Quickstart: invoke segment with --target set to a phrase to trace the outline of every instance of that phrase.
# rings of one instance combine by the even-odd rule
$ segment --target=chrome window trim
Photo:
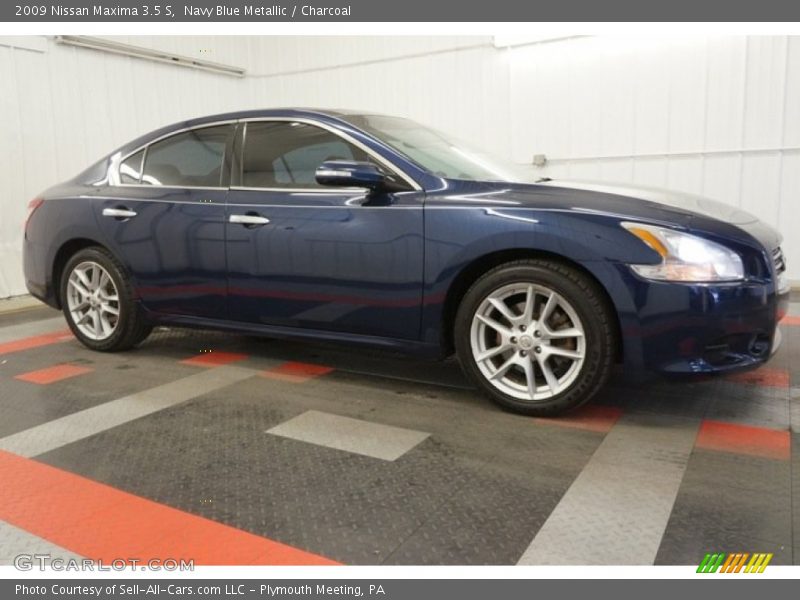
[[[361,187],[314,188],[268,188],[245,186],[230,186],[229,189],[236,191],[264,191],[286,193],[321,194],[322,195],[340,195],[344,193],[362,194],[369,188]]]
[[[333,189],[329,192],[323,188],[267,188],[243,186],[157,186],[140,183],[128,183],[124,184],[120,182],[119,169],[122,163],[137,152],[144,150],[144,155],[142,161],[142,177],[149,147],[167,138],[189,131],[224,125],[245,123],[242,140],[242,153],[244,149],[244,143],[247,130],[246,124],[253,122],[297,122],[318,127],[327,131],[341,138],[357,147],[373,158],[383,166],[403,179],[416,192],[423,191],[422,186],[401,169],[352,136],[325,123],[306,117],[293,118],[289,117],[251,117],[242,119],[230,119],[205,123],[200,125],[173,130],[143,144],[122,156],[112,157],[107,178],[110,185],[116,187],[134,187],[156,189],[168,188],[175,189],[195,189],[218,190],[257,191],[308,193],[307,192],[336,194],[345,191],[362,191],[368,188],[343,188]]]
[[[185,189],[208,190],[226,191],[230,188],[221,186],[189,186],[167,185],[155,185],[139,183],[118,183],[113,187],[152,189],[179,189],[177,190]]]

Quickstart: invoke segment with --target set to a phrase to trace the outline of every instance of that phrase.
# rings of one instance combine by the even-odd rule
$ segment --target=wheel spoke
[[[103,312],[109,314],[116,316],[118,316],[119,312],[118,308],[116,308],[107,304],[103,304],[101,307]]]
[[[74,273],[80,280],[86,290],[90,290],[92,288],[92,284],[90,280],[83,269],[75,269]]]
[[[71,278],[68,280],[68,284],[78,291],[84,298],[89,296],[90,294],[85,287],[78,282]]]
[[[577,351],[559,347],[557,346],[549,346],[548,351],[549,355],[552,355],[564,357],[576,360],[583,358],[583,354]]]
[[[489,298],[489,301],[495,309],[497,309],[503,316],[506,319],[511,323],[517,320],[519,317],[513,313],[507,305],[502,301],[495,298]]]
[[[512,366],[516,364],[516,356],[512,354],[497,370],[491,377],[491,379],[495,380],[503,377],[506,373]]]
[[[532,285],[528,285],[526,291],[526,296],[525,305],[523,311],[523,315],[525,323],[530,323],[533,319],[533,313],[535,301],[535,291]]]
[[[84,314],[81,315],[79,319],[75,322],[76,325],[80,325],[86,322],[92,315],[93,314],[91,310],[87,310]]]
[[[530,359],[526,359],[523,364],[523,368],[525,375],[528,393],[531,400],[535,399],[536,389],[535,372],[533,363]]]
[[[512,347],[507,344],[502,344],[495,347],[489,349],[479,354],[475,357],[477,362],[482,362],[494,357],[510,349]]]
[[[511,331],[509,328],[490,318],[483,315],[476,315],[476,318],[491,328],[497,331],[505,334],[510,335]]]
[[[93,319],[95,334],[99,340],[104,336],[104,330],[101,316],[101,312],[99,308],[95,308],[93,314]]]
[[[90,288],[93,292],[98,289],[100,280],[100,271],[97,266],[93,266],[92,271],[91,279],[91,284]]]
[[[82,300],[78,305],[71,309],[72,311],[76,312],[81,311],[87,308],[90,304],[88,300]]]
[[[101,292],[105,290],[106,287],[110,280],[109,276],[108,275],[104,270],[100,275],[99,280],[99,288]]]
[[[548,363],[546,358],[539,359],[536,359],[548,385],[551,394],[555,395],[558,392],[559,384],[558,380]]]
[[[547,319],[551,316],[552,312],[558,303],[555,293],[551,293],[547,300],[545,305],[542,310],[539,316],[539,322],[544,324],[545,327],[548,327],[547,323]]]
[[[571,327],[573,328],[569,328],[558,330],[547,330],[546,333],[547,338],[552,339],[580,338],[584,337],[583,331],[577,328]]]

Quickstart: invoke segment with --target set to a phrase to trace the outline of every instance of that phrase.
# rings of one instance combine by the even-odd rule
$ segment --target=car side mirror
[[[371,190],[376,190],[384,186],[386,179],[385,175],[374,163],[357,161],[339,160],[330,160],[322,163],[317,169],[315,175],[317,183],[327,186],[350,187],[365,187]]]

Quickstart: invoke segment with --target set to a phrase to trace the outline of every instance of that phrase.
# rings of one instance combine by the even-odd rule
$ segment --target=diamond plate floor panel
[[[775,552],[777,564],[790,564],[792,560],[792,511],[790,469],[786,462],[754,457],[696,450],[691,458],[657,557],[657,564],[698,564],[705,552],[720,551]]]
[[[699,425],[698,420],[636,415],[622,418],[613,428],[542,527],[520,560],[518,564],[653,564]]]
[[[424,541],[437,527],[447,530],[460,527],[462,532],[450,554],[475,563],[512,563],[601,439],[599,434],[533,426],[530,421],[492,410],[473,412],[461,405],[460,416],[466,423],[485,413],[484,421],[465,430],[451,426],[437,401],[419,393],[425,386],[409,386],[400,397],[395,391],[315,379],[303,386],[254,378],[44,454],[39,459],[130,492],[342,561],[365,564],[409,560],[408,548],[416,547],[413,560],[426,563],[442,560],[439,537]],[[392,463],[263,433],[301,413],[323,407],[342,415],[409,429],[407,414],[434,426],[431,436]],[[499,490],[506,490],[505,503],[524,505],[533,516],[507,526],[504,535],[485,539],[503,513],[493,500]],[[394,551],[417,532],[419,536],[400,553]],[[532,465],[527,457],[537,457],[542,466]],[[475,439],[493,440],[486,447]],[[525,446],[522,455],[515,453],[521,444]],[[568,456],[570,447],[581,456]],[[482,439],[473,434],[483,428]]]
[[[660,564],[698,564],[698,551],[772,551],[774,564],[798,562],[796,531],[800,531],[800,480],[797,432],[792,436],[791,460],[778,460],[685,448],[691,427],[703,419],[785,431],[800,424],[800,327],[785,327],[785,345],[768,366],[788,372],[789,388],[743,384],[721,378],[677,384],[659,381],[634,385],[618,374],[595,401],[606,413],[623,414],[609,432],[505,414],[469,387],[454,360],[428,364],[392,354],[325,345],[254,339],[212,332],[160,328],[138,350],[119,354],[92,353],[73,340],[0,356],[0,437],[6,438],[32,428],[45,433],[34,446],[15,448],[47,463],[167,505],[350,564],[514,564],[536,538],[545,562],[568,562],[578,555],[586,562],[638,562],[646,555]],[[431,434],[392,462],[264,433],[311,410],[366,422]],[[58,419],[105,406],[153,388],[180,389],[180,379],[202,377],[221,367],[200,367],[180,362],[213,351],[238,355],[231,367],[249,375],[214,390],[200,385],[179,403],[165,402],[149,413],[134,400],[119,423],[98,418],[72,435],[51,434]],[[17,375],[66,362],[93,370],[78,377],[40,386],[15,379]],[[256,376],[290,361],[334,369],[300,383]],[[0,340],[61,329],[64,320],[0,322]],[[548,521],[561,512],[572,513],[587,526],[557,537],[548,532]],[[569,491],[576,484],[599,494],[581,503]],[[568,538],[589,540],[590,554],[564,547]],[[614,440],[625,430],[630,440],[618,446]],[[0,542],[14,537],[0,530]]]

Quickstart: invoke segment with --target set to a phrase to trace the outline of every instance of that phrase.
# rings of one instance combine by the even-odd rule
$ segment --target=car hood
[[[758,222],[758,218],[753,215],[734,206],[693,194],[652,187],[587,181],[571,181],[567,182],[549,181],[542,183],[549,187],[557,187],[616,195],[628,198],[634,202],[646,202],[670,208],[687,215],[701,215],[731,224],[742,225]]]
[[[654,221],[689,228],[707,229],[710,221],[726,224],[727,235],[755,238],[763,247],[772,250],[780,244],[780,236],[776,230],[753,215],[736,207],[693,194],[651,187],[590,181],[565,181],[552,180],[540,182],[534,186],[522,185],[510,194],[521,204],[532,206],[545,198],[562,208],[568,208],[582,212],[604,213],[623,218]]]

